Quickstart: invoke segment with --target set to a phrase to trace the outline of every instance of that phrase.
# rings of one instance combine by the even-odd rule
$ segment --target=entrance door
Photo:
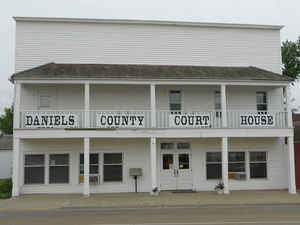
[[[191,150],[183,150],[176,148],[174,143],[174,149],[165,150],[161,150],[161,155],[160,160],[161,164],[160,169],[160,185],[161,190],[185,190],[192,189],[192,180],[191,157]]]

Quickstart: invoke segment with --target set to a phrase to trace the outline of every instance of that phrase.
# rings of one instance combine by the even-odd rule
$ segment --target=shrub
[[[4,179],[0,180],[0,198],[9,198],[11,197],[12,189],[12,180],[10,179]]]

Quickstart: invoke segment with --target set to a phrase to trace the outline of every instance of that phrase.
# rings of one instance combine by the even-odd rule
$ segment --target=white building
[[[280,26],[176,22],[154,21],[41,18],[30,18],[16,17],[16,73],[10,78],[15,87],[13,190],[13,195],[32,193],[82,193],[87,196],[91,193],[124,192],[135,192],[135,183],[129,172],[130,168],[140,168],[143,175],[137,178],[138,192],[152,192],[156,190],[212,190],[221,179],[225,185],[225,194],[233,190],[270,189],[288,189],[290,193],[296,193],[295,182],[292,118],[289,102],[289,84],[291,80],[281,75]]]

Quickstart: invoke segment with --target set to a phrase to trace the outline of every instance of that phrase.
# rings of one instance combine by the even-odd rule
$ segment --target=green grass
[[[0,179],[0,199],[6,199],[11,197],[12,187],[12,180],[10,179]]]

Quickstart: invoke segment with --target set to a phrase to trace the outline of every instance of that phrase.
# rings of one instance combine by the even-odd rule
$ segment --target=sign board
[[[169,117],[169,126],[173,128],[194,128],[205,127],[209,127],[211,123],[211,119],[209,114],[197,113],[189,113],[185,114],[170,114]]]
[[[38,113],[32,112],[28,113],[24,113],[24,127],[27,128],[73,128],[78,127],[79,123],[78,115],[75,114],[70,112],[40,112]]]
[[[96,115],[96,127],[101,128],[145,128],[145,113],[143,112],[97,112]]]
[[[252,114],[240,115],[240,126],[247,127],[271,127],[275,126],[275,116],[272,114],[260,114],[254,113]]]

